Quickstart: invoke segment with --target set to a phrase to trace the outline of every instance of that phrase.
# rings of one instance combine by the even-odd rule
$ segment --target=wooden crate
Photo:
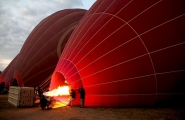
[[[35,94],[34,90],[35,91],[33,87],[22,87],[14,86],[10,86],[9,91],[8,99],[9,103],[10,103],[16,107],[30,107],[34,105],[34,100]]]

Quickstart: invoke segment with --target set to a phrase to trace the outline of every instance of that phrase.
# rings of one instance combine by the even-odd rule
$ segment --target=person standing
[[[47,97],[47,98],[43,95],[42,94],[40,101],[40,105],[43,111],[46,107],[49,111],[51,109],[53,108],[49,106],[52,104],[52,101],[50,97]]]
[[[43,96],[43,92],[41,88],[39,86],[38,89],[35,90],[37,91],[40,98]]]
[[[70,100],[71,106],[72,108],[74,104],[74,100],[76,97],[76,93],[73,88],[72,90],[71,88],[70,93],[71,99]]]
[[[47,106],[47,102],[48,102],[44,95],[42,97],[41,95],[40,101],[40,105],[42,109],[43,111],[46,106]]]
[[[85,91],[83,87],[80,87],[78,90],[78,91],[80,94],[80,103],[82,109],[84,106],[85,95]]]

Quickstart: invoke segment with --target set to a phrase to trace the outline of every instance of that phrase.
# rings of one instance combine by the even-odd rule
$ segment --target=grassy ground
[[[70,106],[63,107],[55,109],[47,110],[41,110],[40,106],[36,106],[29,108],[17,108],[12,106],[8,101],[8,95],[0,95],[0,120],[36,120],[34,119],[41,120],[185,120],[185,109],[183,108],[132,108],[101,108],[97,107],[93,108],[85,108],[75,107],[71,108]]]

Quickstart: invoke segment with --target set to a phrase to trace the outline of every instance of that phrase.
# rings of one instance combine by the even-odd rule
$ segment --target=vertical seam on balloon
[[[63,51],[67,48],[65,47],[64,48],[64,49],[61,54],[59,58],[60,59],[61,58],[63,53],[65,52]],[[70,43],[68,41],[65,46],[67,45]],[[78,26],[77,23],[74,29]],[[70,37],[68,40],[69,41]],[[61,62],[60,64],[62,64]],[[78,22],[79,22],[79,21],[78,20]],[[74,32],[74,31],[73,30],[73,32]],[[72,34],[73,34],[73,33],[72,32]]]
[[[70,40],[73,39],[74,36],[77,31],[78,31],[79,27],[78,27],[74,30],[73,34],[70,38],[69,41],[66,46],[61,56],[61,58],[67,58],[67,54],[69,53],[69,50],[75,42],[75,40],[74,40],[71,42]],[[67,63],[65,61],[63,62],[64,61],[61,62],[62,66],[61,65],[62,69],[65,65]],[[84,27],[85,26],[84,24],[82,29],[80,29],[80,32],[78,32],[77,38],[79,34]],[[87,24],[87,22],[91,19],[89,18],[85,24]],[[83,23],[83,21],[87,18],[83,19],[81,23]],[[71,44],[70,45],[70,43],[71,43]]]
[[[116,47],[103,55],[98,58],[87,65],[78,71],[80,71],[84,69],[93,63],[105,56],[113,51],[126,44],[137,38],[139,36],[137,36],[131,39]],[[81,60],[87,56],[89,54],[98,46],[108,38],[109,36],[107,37],[96,46],[90,51],[89,52],[89,53],[84,56],[76,65],[81,62]],[[110,36],[115,33],[117,30],[110,35]],[[121,26],[119,29],[122,28]],[[73,76],[73,75],[72,74],[72,76]]]
[[[143,41],[140,37],[142,35],[148,32],[161,26],[176,19],[184,15],[185,14],[181,15],[172,19],[169,20],[157,26],[156,26],[153,28],[144,32],[145,33],[140,34],[139,37],[146,49],[149,55],[150,59],[152,63],[153,68],[155,73],[156,81],[156,101],[157,99],[157,77],[154,65],[151,57],[150,53],[146,47]],[[129,20],[129,22],[130,22],[130,21]],[[129,25],[129,24],[128,23],[128,25]]]
[[[52,16],[57,15],[55,14],[60,14],[60,11],[59,11],[55,13],[49,16],[48,16],[45,18],[40,22],[41,24],[42,25],[38,24],[33,30],[39,26],[41,26],[45,24],[48,20],[52,18]],[[36,34],[36,32],[34,35],[31,39],[27,46],[29,46],[29,44],[33,39],[33,38]],[[41,27],[36,31],[37,33],[41,28]],[[34,32],[32,30],[30,35]],[[25,50],[23,51],[26,51],[26,47]],[[73,10],[72,14],[74,12]],[[65,17],[67,15],[66,13]],[[28,37],[30,37],[29,35]],[[21,68],[20,66],[19,68]],[[63,17],[64,17],[64,16],[63,15]],[[43,22],[43,23],[42,24],[42,22]],[[22,50],[21,49],[21,51],[22,51]],[[20,57],[20,59],[21,59],[21,58]],[[24,60],[25,60],[25,59],[24,58]],[[22,66],[22,65],[21,64],[21,66]]]
[[[79,33],[75,36],[75,40],[73,40],[72,45],[70,45],[66,46],[66,48],[64,50],[63,54],[61,55],[63,58],[67,58],[65,57],[67,56],[69,52],[68,49],[70,49],[75,42],[76,39],[81,32],[82,30],[88,22],[92,16],[87,20],[88,21],[84,24],[83,25],[82,29],[79,30],[81,31],[76,31],[80,28],[76,27],[78,28],[74,31],[74,33],[78,32]],[[95,12],[97,11],[97,10],[101,5],[105,0],[99,5],[99,7],[98,6]],[[74,35],[75,34],[73,34],[70,39],[70,40],[73,39]],[[64,63],[60,63],[64,65],[60,67],[62,67],[65,66],[66,62]],[[83,21],[86,19],[81,20]],[[81,24],[84,22],[79,23]],[[69,55],[68,59],[70,57]],[[69,46],[70,48],[67,47]],[[69,42],[70,42],[70,41],[69,40]],[[68,42],[68,44],[69,44],[69,43]],[[72,50],[72,52],[73,52],[73,51]]]
[[[108,19],[110,20],[108,21],[97,31],[96,32],[88,41],[81,49],[81,50],[77,52],[79,53],[85,45],[89,42],[90,42],[94,35],[95,36],[98,32],[99,31],[107,24],[115,17],[113,15],[112,18]],[[96,46],[95,47],[95,48],[93,48],[90,52],[85,55],[85,57],[93,50],[97,47],[97,46],[103,42],[110,36],[114,33],[118,31],[117,30],[121,29],[124,25],[127,25],[125,24],[119,28],[107,37]],[[126,6],[130,4],[130,2],[133,2],[131,1],[125,5],[120,11],[124,9]],[[84,58],[84,57],[80,59],[80,61],[79,60],[77,64]],[[75,57],[74,56],[72,60],[74,60],[74,59],[77,55],[77,53]],[[102,13],[99,18],[103,15]],[[107,7],[106,11],[108,9]],[[72,70],[72,69],[73,68],[69,69]],[[98,19],[95,21],[96,22]],[[104,14],[106,14],[105,12]],[[89,29],[88,28],[88,30],[89,30]],[[87,32],[86,31],[86,33],[87,33]],[[82,38],[81,37],[81,39],[82,39]]]
[[[29,54],[31,50],[38,41],[41,37],[42,37],[45,32],[46,34],[46,31],[54,25],[57,21],[61,20],[59,19],[56,21],[54,21],[56,22],[52,24],[53,25],[48,28],[47,29],[47,30],[45,30],[41,36],[40,35],[39,39],[38,38],[36,42],[34,42],[34,45],[32,45],[31,49],[28,50],[30,51],[28,51],[26,56],[25,56],[23,61],[21,62],[23,63],[28,55],[28,52]],[[20,73],[24,72],[25,66],[24,67],[20,72],[22,72]],[[35,33],[31,40],[33,40],[33,37],[37,34]],[[47,18],[50,19],[52,18]],[[46,21],[43,23],[44,24]],[[39,31],[41,28],[40,26],[40,28]],[[38,33],[38,30],[37,31]],[[29,41],[29,43],[30,43],[30,42]],[[25,49],[25,51],[26,51],[26,50]]]
[[[23,47],[20,51],[20,53],[19,52],[20,55],[19,58],[20,59],[21,59],[23,58],[23,54],[24,53],[25,53],[26,50],[28,45],[29,45],[30,41],[29,43],[27,43],[27,45],[23,51]],[[33,33],[34,35],[34,32],[38,31],[40,29],[37,30],[36,28],[38,27],[35,27],[35,29],[33,29],[27,38],[28,39]],[[20,69],[21,69],[22,65],[21,63],[20,65],[20,61],[19,59],[18,65],[17,63],[17,68]],[[39,26],[41,26],[45,23],[43,23]],[[24,42],[23,46],[26,45]],[[22,54],[20,54],[21,52],[23,52]]]
[[[156,94],[157,92],[157,79],[156,72],[153,61],[152,60],[150,53],[148,49],[140,36],[132,26],[128,23],[127,22],[128,27],[129,25],[130,27],[137,35],[144,46],[147,52],[151,62],[153,69],[154,75],[155,73],[156,85]],[[157,93],[156,95],[156,101],[157,99]]]
[[[80,39],[75,47],[72,51],[68,58],[70,58],[75,49],[81,41],[83,39]],[[68,66],[66,67],[65,68],[64,70],[66,70]],[[88,31],[91,27],[87,30]],[[75,56],[78,55],[77,53]],[[98,20],[97,18],[96,22]],[[92,26],[94,24],[93,22]],[[84,36],[86,34],[82,35]],[[64,63],[63,67],[65,65]],[[99,18],[100,18],[100,17],[99,16]],[[87,33],[87,32],[86,31],[86,33]],[[79,35],[79,34],[78,33],[78,35]],[[75,41],[75,40],[74,39],[74,41]],[[78,51],[78,53],[79,53],[79,52]],[[73,60],[73,59],[72,58],[72,60]],[[82,37],[82,38],[83,38],[83,37]]]
[[[75,22],[67,26],[60,31],[56,34],[50,39],[46,42],[44,43],[46,44],[42,45],[42,47],[33,55],[29,61],[29,62],[28,61],[26,65],[25,65],[23,70],[21,71],[24,72],[24,70],[28,64],[30,62],[31,62],[32,58],[34,58],[35,55],[38,55],[36,54],[40,52],[43,47],[44,49],[44,45],[45,47],[49,42],[55,38],[55,36],[56,36],[62,32],[64,32],[62,31],[71,25],[78,22],[79,21]],[[56,50],[57,52],[57,47]],[[70,28],[69,27],[69,29],[70,29]],[[63,37],[63,34],[62,35]]]
[[[68,50],[68,47],[71,47],[71,44],[74,44],[70,41],[69,40],[66,44],[68,45],[64,48],[64,52],[60,55],[62,56],[66,56],[64,55],[67,54]],[[77,30],[80,28],[76,27],[72,34],[71,33],[70,39],[74,37],[74,35],[77,31]],[[78,26],[82,24],[84,22],[81,22],[85,20],[83,19],[81,20],[80,20],[79,24],[76,26]]]
[[[51,28],[53,27],[51,26],[53,26],[59,21],[65,17],[69,15],[69,14],[67,14],[61,18],[56,20],[52,25],[47,28],[39,38],[38,40],[37,38],[37,40],[34,44],[33,46],[32,44],[32,46],[28,53],[31,53],[30,52],[31,50],[34,46],[36,44],[44,34],[45,33]],[[25,58],[22,62],[26,61],[25,60],[28,55],[28,54],[25,56]],[[70,13],[70,14],[74,14],[76,12],[74,12]],[[24,69],[21,71],[21,74],[24,70]],[[50,18],[52,17],[48,18],[48,19],[52,19]],[[40,29],[41,29],[41,28],[40,27]],[[35,35],[34,34],[34,36],[35,36]],[[33,40],[33,37],[32,38]],[[25,69],[25,66],[24,67]]]
[[[142,14],[147,11],[151,8],[158,4],[159,3],[163,1],[161,0],[157,2],[143,11],[137,15],[127,22],[127,23],[131,28],[131,29],[135,30],[134,31],[138,36],[140,40],[143,44],[145,48],[148,53],[148,55],[152,64],[153,69],[155,74],[156,84],[156,92],[157,93],[157,80],[156,72],[153,61],[152,60],[151,56],[148,50],[148,49],[140,36],[142,35],[139,35],[136,31],[129,23],[129,22],[133,20]],[[155,103],[157,99],[157,95],[158,94],[156,94],[156,98]]]
[[[117,29],[117,30],[112,33],[107,37],[103,40],[89,52],[80,59],[76,64],[78,64],[82,59],[83,61],[83,57],[84,58],[92,51],[99,45],[105,41],[106,39],[107,38],[113,34],[113,33],[118,32],[116,31],[120,29],[124,26],[121,26],[121,27]],[[95,36],[97,32],[103,28],[106,24],[108,24],[109,21],[111,21],[111,19],[103,25],[90,39],[88,41],[82,48],[89,42],[90,42],[93,37],[94,36]],[[74,58],[71,60],[75,60],[73,59],[79,54],[76,54]],[[82,49],[78,52],[79,53]],[[69,72],[72,68],[68,71]]]
[[[64,49],[64,51],[61,56],[65,57],[66,54],[68,53],[68,50],[69,48],[68,47],[71,47],[73,45],[74,41],[73,42],[69,42],[67,44],[69,46]],[[75,28],[75,31],[72,34],[70,38],[72,39],[74,37],[75,33],[78,31],[79,27]],[[83,22],[85,20],[85,18],[80,21],[78,26],[79,26],[83,24]],[[88,10],[88,13],[85,14],[84,17],[88,16],[88,14],[92,9]],[[97,8],[98,9],[99,7]],[[70,44],[70,43],[72,43]],[[71,44],[72,44],[72,45]]]
[[[90,39],[83,47],[93,38],[93,36],[97,35],[95,34],[98,33],[99,30],[103,28],[107,23],[108,25],[108,22],[112,20],[114,16],[112,18],[111,17],[109,21],[108,21],[96,32]],[[128,4],[131,4],[129,3],[133,1],[131,1],[125,5],[120,11],[125,8]],[[74,61],[74,59],[77,55],[73,58]],[[106,11],[109,7],[105,10]],[[103,14],[99,17],[100,18]],[[78,52],[79,53],[82,49]],[[105,13],[104,11],[103,13]],[[112,1],[112,3],[113,3],[113,2]],[[95,22],[96,22],[96,21],[95,20]],[[86,33],[87,33],[87,32],[86,31]],[[82,39],[82,38],[81,37],[81,39]],[[82,60],[82,59],[81,58],[81,60]]]
[[[21,49],[20,53],[23,52],[22,54],[20,54],[21,56],[19,57],[19,59],[22,59],[23,58],[23,53],[25,53],[26,52],[26,50],[28,47],[30,43],[33,40],[33,38],[36,34],[41,29],[41,27],[40,28],[38,28],[38,30],[36,30],[36,29],[38,26],[43,26],[45,23],[46,21],[50,19],[50,17],[49,18],[47,17],[47,19],[44,19],[43,21],[41,21],[41,25],[38,24],[36,27],[33,29],[33,31],[31,31],[30,35],[28,37],[27,39],[33,34],[35,35],[32,37],[24,51],[22,51],[23,49]],[[22,66],[22,64],[19,62],[20,64],[18,65],[18,69],[21,69]],[[35,34],[33,33],[35,31]],[[25,57],[24,60],[25,60]],[[18,60],[21,61],[21,60]],[[19,66],[19,65],[21,65]],[[43,23],[42,23],[43,22]],[[25,44],[25,43],[24,43]],[[21,71],[20,72],[21,72]]]
[[[49,40],[35,53],[37,53],[43,48],[44,48],[45,45],[53,39],[53,38],[59,34],[65,29],[71,25],[78,22],[79,21],[75,22],[71,24],[68,26],[67,26],[60,31]],[[24,69],[21,71],[23,72],[27,65],[31,60],[36,54],[34,54],[30,60],[29,61],[29,62],[28,61],[25,67],[24,65]],[[55,24],[54,22],[53,26]],[[40,39],[40,38],[39,37],[39,39]]]
[[[73,40],[74,35],[77,31],[78,30],[78,26],[77,29],[75,29],[71,36],[70,35],[69,43],[68,41],[66,46],[67,47],[65,47],[63,52],[61,56],[63,58],[68,58],[65,56],[67,56],[69,52],[68,49],[70,49],[75,42],[74,40],[72,41],[70,41],[72,38]],[[61,64],[63,65],[61,66],[62,68],[65,66],[66,62],[64,60],[65,63],[62,62]],[[82,23],[83,22],[79,23],[82,24]],[[78,33],[80,33],[79,31]],[[90,19],[89,18],[89,20],[90,20]],[[81,31],[81,30],[80,29],[80,31]],[[71,44],[70,45],[70,43],[71,43]]]
[[[83,37],[84,39],[84,37],[90,29],[103,15],[102,13],[98,18],[99,19],[95,19],[97,20],[91,24],[91,27],[89,27],[87,31],[86,31],[84,35],[83,33],[83,35],[80,39],[75,47],[74,49],[73,47],[73,49],[68,58],[70,58],[72,54],[75,50],[76,47],[77,48],[78,45],[81,41]],[[82,49],[91,39],[89,40],[88,41],[78,52],[75,56],[75,57],[74,56],[72,60],[74,60],[74,59],[78,54]],[[113,4],[115,0],[105,9],[104,13],[112,4]],[[103,28],[103,26],[104,26],[108,23],[111,19],[110,20],[106,22],[106,24],[104,24],[101,28]],[[97,31],[96,32],[93,36],[95,36],[95,35],[100,29]],[[79,34],[78,34],[74,41],[75,41]],[[68,65],[66,68],[67,70]],[[93,16],[89,17],[91,18]],[[83,25],[85,26],[87,24]],[[86,21],[86,23],[87,23],[87,22]],[[79,31],[79,33],[80,33],[80,32]],[[91,38],[92,38],[92,37],[91,36]],[[89,19],[89,20],[90,20],[90,19]],[[83,28],[84,28],[84,27],[83,27]]]
[[[80,23],[80,26],[82,24],[83,26],[82,29],[80,29],[80,31],[78,31],[79,28],[78,28],[75,30],[75,33],[78,31],[78,35],[77,35],[77,38],[80,32],[82,31],[82,29],[83,29],[92,16],[88,20],[85,24],[83,22],[85,20],[85,18],[84,19],[82,19],[82,22]],[[97,9],[95,10],[95,13],[97,10],[105,0],[97,7]],[[64,52],[65,55],[69,53],[68,50],[66,49],[66,52]],[[74,39],[72,45],[69,45],[70,48],[73,44],[76,41]],[[71,37],[71,40],[74,37],[74,33],[73,36]],[[63,57],[65,57],[64,55]],[[87,13],[86,13],[87,14]],[[82,23],[83,23],[83,24]],[[75,38],[76,39],[76,38]],[[69,48],[68,49],[69,49]]]

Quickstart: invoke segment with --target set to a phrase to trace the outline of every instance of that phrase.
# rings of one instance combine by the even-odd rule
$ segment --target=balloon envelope
[[[85,106],[122,107],[149,106],[174,100],[175,100],[174,105],[178,101],[182,102],[185,91],[184,84],[185,86],[185,63],[184,65],[185,57],[185,33],[184,35],[185,27],[185,6],[184,1],[154,0],[150,1],[138,0],[97,0],[95,4],[88,11],[81,21],[79,25],[75,30],[69,40],[58,62],[55,72],[60,72],[72,88],[77,89],[82,86],[85,88],[86,93]]]

